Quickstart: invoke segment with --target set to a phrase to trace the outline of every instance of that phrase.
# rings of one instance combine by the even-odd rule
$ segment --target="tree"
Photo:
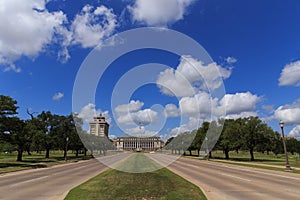
[[[244,118],[243,133],[243,143],[245,147],[249,150],[251,158],[251,161],[254,161],[254,150],[257,145],[263,140],[264,136],[263,134],[265,129],[265,125],[261,123],[263,122],[257,117],[247,117],[249,118]]]
[[[218,144],[222,149],[225,155],[225,159],[229,159],[229,151],[234,149],[239,138],[239,128],[236,121],[232,119],[226,119],[224,123],[223,129],[219,140]]]
[[[17,101],[12,98],[8,96],[0,95],[0,141],[6,141],[8,140],[8,136],[7,134],[11,125],[13,122],[12,117],[14,117],[17,113],[18,115],[17,108],[18,110]]]
[[[12,123],[10,125],[9,129],[10,143],[16,146],[17,152],[17,161],[22,161],[23,152],[25,148],[25,145],[29,142],[30,139],[27,134],[28,132],[28,127],[25,121],[22,120],[17,117],[12,117],[14,118],[11,118]]]
[[[205,138],[207,132],[209,128],[210,124],[209,122],[203,122],[200,128],[197,130],[196,135],[192,143],[192,145],[196,150],[197,148],[198,156],[200,156],[200,153],[201,147]]]
[[[299,144],[296,138],[288,137],[286,139],[286,143],[287,151],[291,153],[293,156],[295,152],[298,152],[298,148],[300,148],[298,146]]]

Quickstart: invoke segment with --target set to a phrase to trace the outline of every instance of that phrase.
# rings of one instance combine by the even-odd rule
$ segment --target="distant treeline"
[[[17,161],[22,161],[23,152],[27,152],[30,156],[32,151],[40,152],[45,150],[45,158],[49,158],[51,150],[64,150],[64,157],[66,157],[68,150],[73,150],[77,157],[80,151],[86,154],[87,149],[92,152],[97,150],[97,153],[105,153],[106,150],[113,148],[110,141],[106,138],[100,138],[94,135],[89,134],[81,128],[83,123],[81,119],[76,116],[71,114],[66,116],[54,114],[48,111],[44,111],[36,115],[28,110],[26,110],[31,119],[23,120],[17,117],[18,111],[17,101],[8,96],[0,95],[0,152],[8,152],[17,151]],[[85,141],[86,146],[85,147],[82,141]]]

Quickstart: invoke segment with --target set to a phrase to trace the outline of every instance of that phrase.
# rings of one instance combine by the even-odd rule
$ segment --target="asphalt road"
[[[105,170],[107,167],[94,159],[86,161],[81,161],[77,163],[65,164],[55,166],[47,168],[21,171],[5,174],[0,175],[0,199],[11,200],[17,199],[22,200],[46,199],[56,200],[63,199],[70,189],[74,187]]]
[[[265,200],[285,200],[285,199],[289,200],[300,199],[300,175],[291,173],[274,171],[233,165],[211,162],[204,160],[200,160],[184,158],[181,158],[167,167],[167,168],[180,175],[201,188],[209,200],[220,200],[224,199],[233,200],[237,199],[254,200],[262,199]],[[168,164],[173,158],[167,155],[153,154],[146,154],[148,156],[164,166]]]
[[[299,185],[300,185],[300,174],[287,173],[232,165],[185,158],[179,158],[175,163],[173,156],[156,154],[144,154],[157,162],[197,185],[201,188],[209,200],[218,200],[227,199],[231,200],[240,199],[252,200],[262,199],[266,200],[271,199],[289,199],[287,200],[299,199],[300,195]],[[10,200],[11,199],[31,199],[56,200],[63,199],[69,190],[92,177],[107,169],[107,167],[95,159],[91,160],[68,164],[59,165],[48,168],[22,171],[0,175],[0,199]],[[111,166],[116,165],[131,155],[124,153],[113,156],[108,156],[98,159]]]

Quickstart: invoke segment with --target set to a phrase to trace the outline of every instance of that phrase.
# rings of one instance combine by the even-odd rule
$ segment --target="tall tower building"
[[[93,134],[97,136],[101,136],[104,137],[104,136],[108,137],[108,133],[109,125],[105,120],[105,117],[101,116],[103,115],[101,113],[100,116],[94,117],[92,122],[89,123],[90,127],[90,134]]]

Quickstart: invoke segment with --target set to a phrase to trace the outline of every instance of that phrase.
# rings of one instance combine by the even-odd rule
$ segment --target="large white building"
[[[162,148],[164,143],[160,140],[160,137],[120,137],[114,140],[114,144],[117,148],[117,150],[138,151],[155,151],[161,148]]]

